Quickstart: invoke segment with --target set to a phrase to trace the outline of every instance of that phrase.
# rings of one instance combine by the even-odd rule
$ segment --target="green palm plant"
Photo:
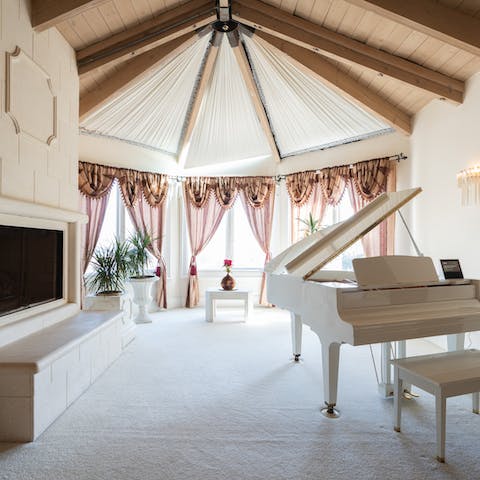
[[[137,231],[129,237],[128,242],[130,247],[128,253],[129,272],[133,278],[141,278],[146,276],[145,273],[146,267],[148,263],[148,248],[152,242],[151,236],[147,232]]]
[[[93,274],[87,279],[86,283],[88,288],[98,294],[110,294],[123,292],[125,288],[125,282],[129,273],[128,246],[126,242],[122,242],[115,238],[112,244],[105,247],[101,247],[96,249],[92,257]]]
[[[321,226],[319,220],[314,219],[314,218],[311,212],[309,212],[307,219],[303,219],[299,218],[296,220],[298,220],[305,226],[301,229],[304,233],[306,237],[320,230]]]

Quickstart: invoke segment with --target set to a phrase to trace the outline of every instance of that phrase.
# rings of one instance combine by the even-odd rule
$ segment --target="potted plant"
[[[305,237],[310,235],[320,230],[321,226],[318,220],[314,219],[312,214],[310,211],[307,219],[303,219],[299,218],[298,219],[303,225],[302,231],[303,231]]]
[[[92,257],[93,274],[87,279],[86,284],[89,289],[97,295],[118,295],[123,293],[125,289],[125,282],[129,275],[128,245],[124,242],[115,239],[111,245],[104,247],[97,248]]]
[[[123,311],[121,335],[122,343],[123,348],[135,338],[135,326],[132,321],[131,316],[131,303],[127,294],[125,294],[126,282],[130,274],[129,255],[129,246],[127,242],[119,241],[116,237],[111,244],[105,247],[100,247],[96,249],[92,257],[93,274],[89,275],[85,282],[87,287],[93,295],[87,295],[84,300],[83,308],[87,310],[98,310],[102,311],[109,310]]]
[[[148,323],[152,322],[151,316],[147,313],[146,307],[150,301],[150,295],[151,285],[156,279],[155,275],[146,273],[148,261],[148,248],[151,244],[152,240],[151,236],[147,232],[137,231],[128,239],[129,246],[128,255],[129,270],[131,275],[129,281],[132,286],[133,292],[133,302],[137,305],[139,310],[137,315],[134,320],[137,323]]]

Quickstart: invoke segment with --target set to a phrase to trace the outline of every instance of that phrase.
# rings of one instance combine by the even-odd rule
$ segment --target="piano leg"
[[[321,410],[322,414],[329,418],[336,418],[340,416],[339,411],[335,408],[337,399],[338,376],[340,345],[339,343],[322,344],[322,368],[323,372],[324,394],[326,407]]]
[[[294,314],[296,313],[291,312],[291,332],[292,344],[293,358],[296,363],[300,361],[302,342],[302,321],[300,315]]]
[[[381,344],[381,378],[380,383],[378,387],[381,395],[386,398],[393,396],[393,389],[392,368],[390,362],[392,359],[392,346],[391,342],[386,342]]]

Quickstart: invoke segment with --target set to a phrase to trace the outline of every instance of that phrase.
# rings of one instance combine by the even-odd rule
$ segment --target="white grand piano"
[[[449,338],[449,349],[463,348],[464,335],[455,335],[480,329],[480,282],[476,280],[439,280],[431,258],[420,256],[393,256],[358,259],[353,261],[354,272],[322,270],[325,265],[386,218],[420,193],[421,188],[384,193],[347,220],[317,232],[296,243],[271,260],[265,267],[267,274],[267,295],[269,302],[291,312],[293,357],[297,362],[301,354],[302,324],[308,325],[319,337],[321,344],[325,405],[324,414],[331,417],[339,416],[336,409],[340,345],[344,342],[355,346],[447,334]],[[388,363],[390,344],[384,343],[382,347],[384,363],[383,370],[391,370]]]

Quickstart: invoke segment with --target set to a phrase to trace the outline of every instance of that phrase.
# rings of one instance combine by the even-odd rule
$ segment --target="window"
[[[118,232],[118,224],[117,205],[119,198],[119,190],[116,181],[113,186],[112,186],[108,202],[104,219],[97,244],[97,248],[101,248],[106,247],[111,244]]]
[[[325,212],[319,228],[323,228],[345,220],[354,214],[353,208],[348,195],[346,191],[338,205],[334,206],[328,205]],[[353,271],[352,260],[365,256],[361,240],[358,240],[340,255],[323,267],[326,270],[342,270]],[[307,228],[301,220],[307,220],[312,207],[308,204],[300,208],[291,209],[293,213],[292,224],[292,243],[299,240],[304,237]]]
[[[120,192],[117,180],[115,180],[108,200],[105,216],[97,243],[96,250],[102,248],[109,246],[113,242],[116,237],[121,240],[128,239],[135,231],[134,226],[123,202]],[[147,269],[152,270],[156,268],[157,260],[153,255],[149,254],[149,260]],[[92,272],[91,262],[87,269],[87,274]]]
[[[233,260],[233,265],[235,269],[263,269],[265,255],[260,247],[253,234],[243,207],[240,200],[237,200],[232,208],[226,212],[218,228],[213,237],[202,252],[197,256],[197,264],[199,269],[204,270],[220,270],[223,266],[223,262],[224,258],[229,258]]]

